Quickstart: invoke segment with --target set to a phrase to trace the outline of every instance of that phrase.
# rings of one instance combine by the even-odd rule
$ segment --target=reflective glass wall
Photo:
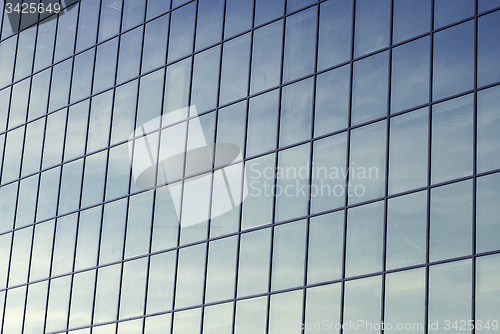
[[[4,1],[0,3],[0,294],[1,333],[136,334],[234,333],[403,332],[498,331],[500,308],[500,131],[500,0],[142,0]]]

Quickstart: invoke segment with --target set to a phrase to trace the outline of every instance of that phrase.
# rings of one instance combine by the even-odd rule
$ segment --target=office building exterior
[[[3,1],[0,19],[0,322],[1,334],[40,333],[99,334],[270,333],[400,333],[499,332],[500,313],[500,61],[500,0],[123,0]]]

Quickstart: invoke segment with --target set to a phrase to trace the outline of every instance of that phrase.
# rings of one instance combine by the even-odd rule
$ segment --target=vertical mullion
[[[433,93],[433,74],[434,32],[434,5],[435,1],[431,0],[431,17],[430,50],[430,64],[429,87],[428,131],[428,164],[427,169],[428,173],[427,186],[427,199],[426,218],[427,222],[426,235],[426,260],[425,293],[425,320],[424,326],[426,334],[429,330],[429,292],[430,272],[430,268],[429,264],[430,260],[430,220],[431,198],[431,190],[432,144],[432,125],[433,107],[432,103]]]

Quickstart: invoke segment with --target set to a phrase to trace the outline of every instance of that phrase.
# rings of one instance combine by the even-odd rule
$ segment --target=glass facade
[[[70,334],[347,333],[484,331],[498,333],[500,317],[500,65],[500,0],[91,0],[37,1],[0,1],[0,309],[2,334],[66,333]]]

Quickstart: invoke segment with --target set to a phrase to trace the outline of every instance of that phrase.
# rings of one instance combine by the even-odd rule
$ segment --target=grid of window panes
[[[35,25],[14,32],[4,9],[0,21],[0,306],[2,333],[134,334],[139,333],[293,333],[325,331],[339,332],[338,324],[363,322],[358,329],[365,333],[380,332],[380,323],[411,325],[410,332],[421,333],[436,328],[445,332],[447,319],[460,328],[474,320],[477,330],[493,330],[500,320],[500,132],[500,0],[484,0],[80,0],[56,15],[44,14]],[[141,135],[156,143],[156,159],[174,143],[185,142],[187,152],[182,157],[183,171],[167,186],[156,177],[150,187],[137,187],[130,162],[140,157],[131,134],[145,123],[193,105],[198,114],[187,115],[174,126],[158,124]],[[207,142],[237,145],[242,154],[229,166],[218,164],[217,149],[207,165],[189,157],[189,139],[198,121]],[[189,181],[243,164],[239,179],[239,202],[223,214],[215,215],[211,209],[228,198],[212,187],[216,177],[194,187]],[[202,221],[182,228],[185,217]],[[183,191],[174,197],[171,185]],[[340,332],[353,332],[352,324]]]

